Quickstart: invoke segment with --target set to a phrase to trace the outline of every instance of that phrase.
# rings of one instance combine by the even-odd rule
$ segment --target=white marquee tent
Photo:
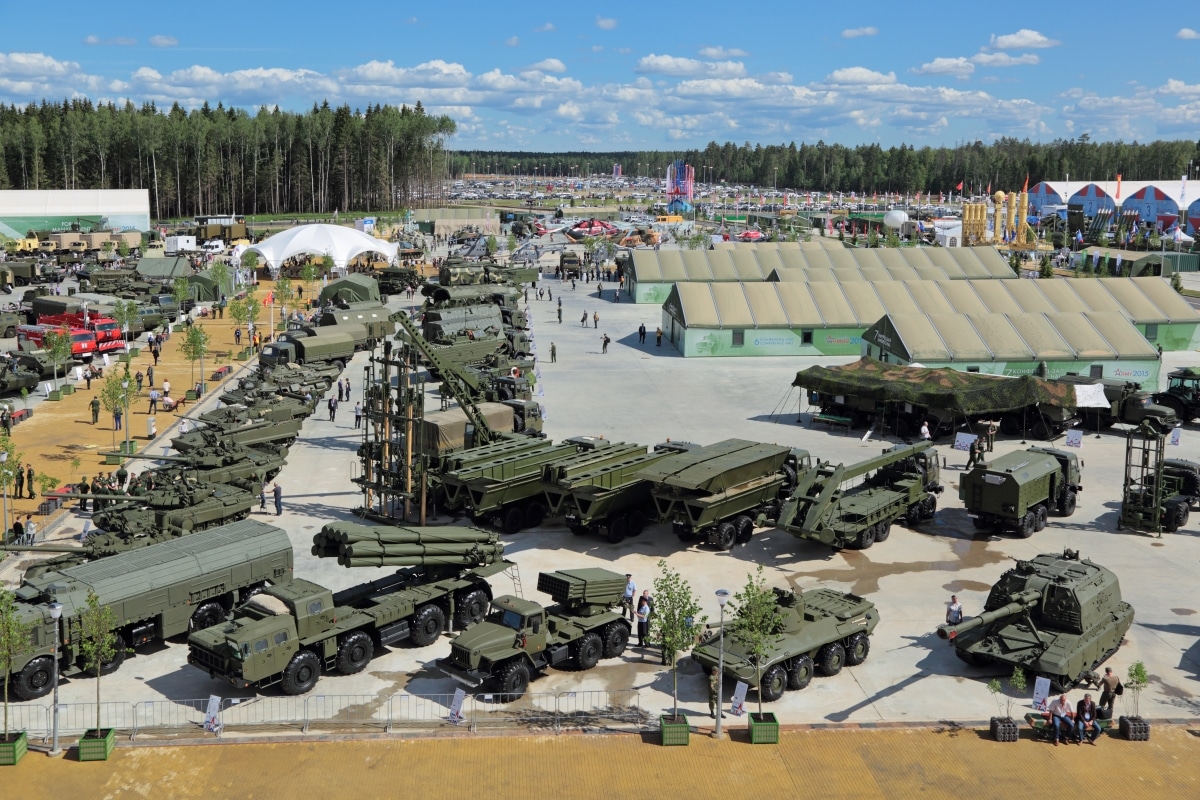
[[[250,247],[246,251],[256,251],[274,274],[284,261],[296,255],[304,254],[327,255],[332,257],[336,271],[344,273],[349,262],[362,253],[371,252],[382,254],[390,261],[396,257],[398,244],[385,241],[349,227],[326,224],[310,224],[293,227]]]

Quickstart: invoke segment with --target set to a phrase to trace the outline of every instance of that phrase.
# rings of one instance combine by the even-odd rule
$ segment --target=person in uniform
[[[93,397],[89,405],[91,410],[92,420],[92,424],[97,425],[101,408],[101,400],[97,397]]]
[[[87,496],[90,488],[86,475],[80,479],[77,488],[77,493],[83,495],[79,500],[79,510],[85,512],[87,511],[87,506],[88,500]]]
[[[718,699],[718,694],[720,686],[720,675],[717,667],[712,667],[709,678],[708,701],[710,712],[710,716],[716,718]],[[722,718],[725,716],[722,711]]]

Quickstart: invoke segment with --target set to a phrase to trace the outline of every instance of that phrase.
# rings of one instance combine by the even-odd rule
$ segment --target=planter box
[[[1008,717],[992,717],[990,720],[990,729],[993,739],[998,742],[1017,742],[1019,738],[1019,727],[1016,721]]]
[[[94,730],[86,731],[83,737],[79,740],[78,747],[79,761],[103,761],[107,760],[114,748],[114,729],[109,728],[98,732]]]
[[[241,362],[247,360],[247,355],[245,350],[241,350],[234,354],[234,360]]]
[[[1121,716],[1118,720],[1118,724],[1120,732],[1123,738],[1130,741],[1148,741],[1150,737],[1150,724],[1139,716]]]
[[[194,401],[197,399],[196,390],[190,389],[185,392],[185,400],[190,401]]]
[[[75,392],[75,388],[73,385],[65,384],[61,387],[61,391],[63,395],[70,395]]]
[[[660,729],[663,746],[685,746],[689,744],[690,726],[685,716],[672,717],[663,715],[660,719]]]
[[[748,726],[750,734],[751,744],[779,744],[779,723],[774,713],[770,712],[750,713],[748,717]]]
[[[0,766],[9,766],[16,765],[27,752],[27,735],[24,731],[19,733],[10,733],[8,739],[0,739]]]
[[[129,354],[134,357],[140,356],[140,348],[134,347],[130,349]]]
[[[50,401],[61,401],[62,397],[62,393],[61,390],[51,390],[48,394],[46,399]]]
[[[118,356],[118,363],[129,363],[131,360],[131,355],[128,353],[124,353]]]

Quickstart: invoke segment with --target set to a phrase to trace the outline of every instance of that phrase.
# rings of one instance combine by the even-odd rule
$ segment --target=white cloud
[[[1200,84],[1187,84],[1180,80],[1172,78],[1168,80],[1166,84],[1157,90],[1159,94],[1178,96],[1200,96]]]
[[[639,59],[634,71],[643,74],[656,74],[680,77],[702,76],[721,77],[738,77],[747,74],[743,63],[731,61],[709,62],[689,58],[664,55],[651,54]]]
[[[568,101],[559,105],[555,113],[560,117],[574,121],[578,121],[582,119],[583,113],[581,107],[573,101]]]
[[[708,59],[717,59],[747,57],[750,54],[738,48],[726,48],[719,46],[710,46],[702,48],[698,51],[701,56]]]
[[[864,37],[871,37],[878,34],[878,29],[874,26],[867,26],[858,28],[846,29],[841,32],[841,37],[849,39]]]
[[[1002,50],[1047,48],[1061,45],[1059,41],[1050,39],[1039,32],[1029,29],[1021,29],[1014,33],[997,36],[993,34],[990,39],[991,49]]]
[[[827,76],[826,81],[831,84],[866,85],[892,84],[897,82],[894,71],[884,74],[862,67],[850,67],[836,70]]]
[[[520,42],[519,37],[514,35],[505,40],[505,44],[510,47],[515,47],[519,46]]]
[[[419,20],[416,16],[410,16],[405,22],[410,25],[414,25],[418,24]]]
[[[567,71],[566,65],[560,60],[556,58],[548,58],[531,65],[530,69],[545,72],[562,73]]]
[[[534,31],[540,33],[544,33],[551,32],[555,31],[555,27],[553,23],[547,22],[535,28]]]
[[[948,58],[944,57],[937,57],[932,61],[912,70],[915,74],[924,75],[947,75],[962,79],[969,77],[975,71],[975,65],[968,59],[961,57]]]
[[[590,47],[592,52],[597,53],[603,52],[605,46],[601,45],[594,45]]]
[[[603,30],[612,30],[616,28],[618,24],[617,20],[614,18],[608,18],[597,15],[595,23],[597,27]]]
[[[1200,32],[1190,28],[1184,27],[1179,30],[1176,35],[1176,38],[1183,40],[1193,40],[1200,39]]]
[[[1041,62],[1037,54],[1027,53],[1015,57],[1003,52],[993,53],[981,52],[969,58],[972,63],[987,67],[1006,67],[1024,65],[1035,65]]]
[[[85,37],[84,44],[91,46],[103,45],[124,46],[133,46],[137,44],[137,40],[129,37],[117,37],[105,39],[95,35],[90,35]]]
[[[173,47],[179,44],[177,37],[166,35],[155,35],[150,37],[149,42],[152,46],[161,48],[168,47]]]

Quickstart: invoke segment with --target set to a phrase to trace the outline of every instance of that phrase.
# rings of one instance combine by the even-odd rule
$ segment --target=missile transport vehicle
[[[848,466],[819,461],[816,468],[803,473],[791,495],[782,501],[776,518],[764,520],[802,539],[811,540],[839,548],[866,549],[889,538],[891,525],[902,517],[910,528],[933,517],[936,511],[937,494],[942,491],[938,460],[930,442],[923,441],[913,445],[897,445],[884,450],[881,455]]]
[[[719,665],[723,648],[724,675],[757,687],[761,701],[771,702],[780,698],[786,689],[801,690],[808,686],[817,668],[826,676],[837,675],[845,665],[854,666],[865,662],[870,650],[870,636],[879,622],[879,612],[872,602],[852,594],[823,589],[800,592],[775,588],[776,614],[782,622],[780,631],[769,644],[769,652],[758,666],[735,637],[722,632],[693,649],[692,658],[703,666],[705,674]]]
[[[1076,454],[1058,449],[1032,447],[1025,450],[1015,451],[981,462],[960,477],[959,495],[976,529],[1011,532],[1025,539],[1043,529],[1051,513],[1069,517],[1075,511],[1078,492],[1082,491],[1080,462]]]
[[[408,566],[394,574],[335,593],[316,583],[297,579],[272,585],[235,610],[231,621],[194,632],[189,638],[188,663],[238,688],[264,688],[278,684],[285,695],[305,694],[315,686],[323,670],[351,674],[364,670],[378,648],[406,641],[422,648],[436,642],[449,619],[462,629],[481,620],[493,595],[486,578],[511,568],[495,533],[467,528],[407,529],[332,522],[314,537],[314,555],[336,557],[347,566]]]
[[[666,457],[636,473],[636,477],[650,482],[658,521],[671,522],[674,533],[684,542],[698,541],[726,550],[750,540],[757,515],[774,510],[777,502],[788,495],[796,484],[797,475],[809,469],[810,459],[806,451],[736,439],[729,439],[715,444],[695,448]]]
[[[544,608],[538,604],[512,595],[494,598],[486,619],[463,632],[452,641],[450,656],[436,660],[436,667],[471,690],[490,683],[500,692],[502,703],[518,699],[527,691],[531,678],[548,667],[562,668],[569,665],[579,670],[590,670],[603,658],[616,658],[624,652],[632,626],[617,609],[627,583],[624,576],[605,569],[592,568],[539,573],[537,589],[553,598],[555,605]]]
[[[1117,575],[1090,560],[1081,559],[1077,551],[1066,549],[1061,555],[1041,554],[1030,560],[1022,560],[1005,572],[991,590],[982,613],[957,625],[941,625],[937,630],[938,637],[949,640],[959,658],[971,665],[998,664],[1007,672],[1018,666],[1030,673],[1050,679],[1053,692],[1068,691],[1093,672],[1117,651],[1132,623],[1135,610],[1123,600]]]
[[[120,668],[130,648],[219,624],[231,609],[269,585],[291,578],[294,553],[286,531],[254,521],[242,521],[179,539],[131,551],[102,560],[28,578],[16,591],[18,615],[33,627],[29,646],[17,653],[12,665],[11,686],[14,694],[24,701],[38,698],[50,693],[56,655],[62,669],[72,673],[82,664],[80,615],[85,610],[88,591],[95,591],[102,607],[112,608],[118,621],[113,658],[100,666],[100,675],[110,674]],[[60,621],[54,622],[48,606],[55,601],[64,605]],[[54,624],[58,625],[59,652],[54,654]]]

